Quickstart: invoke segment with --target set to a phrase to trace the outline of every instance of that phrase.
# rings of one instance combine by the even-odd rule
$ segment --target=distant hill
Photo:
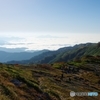
[[[16,61],[27,60],[31,58],[44,52],[47,52],[49,50],[41,50],[41,51],[27,52],[23,51],[25,52],[15,52],[11,53],[11,52],[0,51],[0,62],[2,62],[13,61],[11,60]]]
[[[50,51],[44,52],[36,56],[35,56],[28,60],[18,61],[20,62],[15,61],[7,62],[9,63],[13,63],[28,64],[26,63],[30,64],[35,63],[41,63],[39,64],[45,63],[49,63],[60,62],[64,61],[65,62],[76,59],[77,58],[81,58],[83,56],[90,55],[94,56],[96,55],[100,55],[100,48],[99,43],[87,43],[85,44],[81,44],[73,46],[61,48],[55,51]]]

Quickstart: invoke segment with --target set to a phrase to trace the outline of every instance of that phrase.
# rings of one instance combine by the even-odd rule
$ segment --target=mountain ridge
[[[27,60],[31,58],[44,52],[49,51],[47,50],[41,50],[41,51],[27,52],[23,51],[25,52],[12,52],[0,51],[0,62],[5,62],[14,60],[17,61],[23,60]]]
[[[66,62],[70,60],[75,60],[73,59],[79,58],[86,55],[100,55],[100,47],[98,47],[99,42],[97,43],[90,43],[80,44],[72,46],[61,48],[55,51],[49,51],[42,53],[41,54],[31,58],[32,59],[20,61],[14,61],[13,63],[25,64],[29,64],[40,63],[40,64],[44,63],[48,63],[61,62],[63,61]],[[8,62],[6,63],[12,63],[12,61]]]

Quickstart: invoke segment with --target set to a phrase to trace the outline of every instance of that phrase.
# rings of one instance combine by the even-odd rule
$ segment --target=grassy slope
[[[0,100],[99,100],[100,96],[100,95],[97,97],[70,97],[69,92],[70,94],[70,91],[84,92],[87,91],[96,91],[100,93],[100,75],[99,77],[95,71],[94,73],[94,67],[98,67],[98,69],[100,68],[100,64],[93,63],[79,62],[68,62],[70,63],[61,63],[50,65],[45,64],[43,65],[38,64],[36,65],[22,66],[24,65],[9,65],[1,64],[0,67]],[[64,64],[66,65],[66,67],[70,66],[79,67],[80,69],[81,70],[77,73],[67,73],[69,74],[63,73],[64,77],[61,81],[61,77],[62,71],[59,69],[54,68],[55,66],[58,67],[58,66],[63,67]],[[15,85],[11,80],[15,79],[19,80],[20,84],[21,85]],[[71,80],[70,82],[69,78],[70,76]],[[93,70],[90,70],[91,69]]]
[[[88,44],[84,44],[76,45],[77,46],[66,48],[68,47],[64,48],[60,49],[62,50],[58,50],[57,49],[58,53],[54,55],[55,54],[50,53],[52,54],[43,58],[42,56],[42,60],[41,58],[40,61],[37,63],[51,63],[65,61],[73,60],[73,59],[87,55],[96,55],[94,56],[99,55],[100,55],[100,47],[98,47],[98,44],[91,44],[93,43],[90,44],[86,43]],[[38,56],[40,59],[41,55]],[[34,59],[31,60],[34,62]],[[46,55],[45,53],[44,55]]]
[[[58,55],[52,60],[51,59],[50,64],[52,62],[63,61],[67,61],[72,60],[78,57],[81,57],[87,55],[94,55],[92,56],[100,55],[100,47],[97,46],[97,44],[92,44],[88,46],[81,46],[81,45],[78,47],[77,48],[73,47],[73,49],[66,52],[67,51],[63,52],[62,52]]]

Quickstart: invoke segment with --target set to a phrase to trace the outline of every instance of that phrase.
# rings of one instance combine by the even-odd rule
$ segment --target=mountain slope
[[[54,52],[49,53],[48,51],[46,55],[46,53],[42,54],[44,55],[44,57],[40,55],[38,55],[38,57],[40,59],[36,59],[37,57],[34,57],[28,61],[31,63],[33,63],[31,62],[36,63],[34,62],[35,60],[39,63],[51,63],[65,61],[65,62],[70,60],[74,60],[73,59],[87,55],[94,55],[92,56],[96,55],[100,55],[100,47],[98,47],[98,44],[94,43],[85,43],[87,44],[82,44],[76,45],[72,47],[68,47],[62,48],[58,50],[55,52]]]
[[[44,63],[48,63],[61,62],[65,62],[76,59],[77,58],[79,58],[83,56],[90,55],[94,56],[99,55],[100,55],[100,46],[97,45],[100,43],[85,43],[87,44],[82,44],[76,45],[72,47],[67,47],[61,48],[55,51],[50,51],[42,53],[39,55],[35,56],[28,60],[18,61],[20,62],[15,61],[7,62],[10,63],[16,63],[25,64],[40,63],[40,64]]]
[[[53,65],[47,64],[37,64],[24,66],[24,65],[3,64],[1,62],[0,67],[0,100],[99,100],[100,96],[100,64],[97,63],[93,64],[89,62],[83,64],[82,62],[78,63],[78,62],[68,62],[62,64],[60,69],[56,69],[55,66],[56,63],[52,64]],[[98,96],[79,96],[71,97],[70,94],[71,91],[80,92],[90,92],[94,91],[98,93]],[[95,69],[95,68],[97,68],[96,72]],[[65,64],[65,68],[64,66]]]

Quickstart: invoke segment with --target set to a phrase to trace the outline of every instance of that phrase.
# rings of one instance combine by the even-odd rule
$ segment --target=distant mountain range
[[[9,52],[4,51],[0,51],[0,62],[4,62],[13,61],[18,61],[31,59],[31,58],[40,54],[49,50],[42,50],[40,51],[28,52],[22,51],[24,52],[15,51],[17,52],[12,51],[14,52],[8,51]],[[9,50],[10,50],[10,49],[9,48]],[[13,50],[13,49],[12,48],[12,50]]]
[[[55,51],[47,51],[37,55],[28,60],[16,61],[12,60],[14,61],[11,61],[6,63],[17,64],[15,63],[24,64],[29,64],[40,63],[40,64],[44,63],[48,63],[61,62],[65,62],[79,58],[83,57],[81,56],[91,55],[93,56],[100,55],[100,42],[98,43],[91,43],[81,44],[73,46],[61,48]]]

